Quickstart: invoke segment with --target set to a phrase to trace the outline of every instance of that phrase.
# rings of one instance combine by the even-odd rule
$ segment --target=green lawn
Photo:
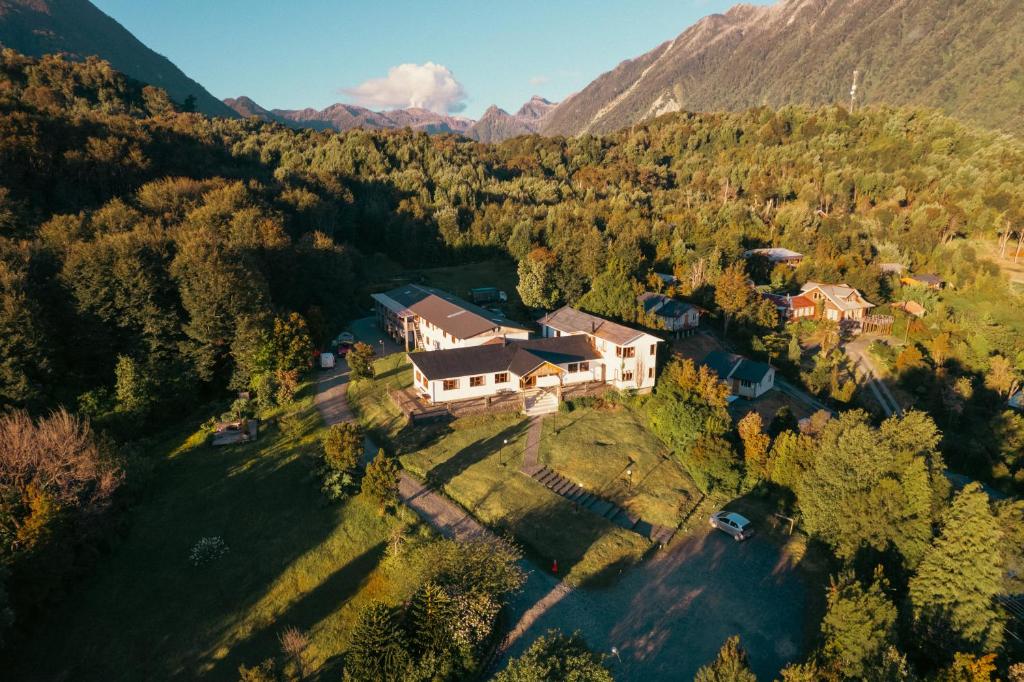
[[[452,423],[447,431],[421,449],[404,455],[401,460],[407,469],[440,489],[487,525],[511,532],[535,559],[546,569],[554,559],[559,563],[560,572],[572,584],[603,582],[615,576],[621,567],[638,560],[650,546],[645,539],[585,511],[575,511],[573,505],[520,472],[528,422],[520,416],[501,415],[463,418]]]
[[[494,259],[481,262],[455,266],[417,270],[416,274],[423,278],[427,285],[443,289],[458,296],[468,299],[472,288],[485,287],[495,287],[506,292],[511,303],[519,300],[516,288],[518,281],[515,262],[507,259]]]
[[[379,514],[374,506],[358,496],[344,504],[326,504],[309,465],[322,426],[308,383],[295,406],[276,413],[256,444],[215,449],[204,444],[205,430],[191,427],[150,450],[158,461],[147,485],[140,487],[135,506],[124,514],[128,529],[121,543],[38,625],[8,679],[138,680],[167,678],[236,680],[239,663],[253,664],[279,653],[278,632],[290,625],[310,632],[310,663],[331,670],[344,650],[356,612],[372,597],[396,603],[410,595],[416,578],[399,561],[385,558],[388,540],[395,528],[412,522]],[[211,563],[197,568],[188,561],[191,546],[203,536],[223,536],[230,552]],[[427,531],[416,525],[414,533],[423,538]]]
[[[681,513],[691,508],[700,496],[698,489],[677,459],[671,456],[664,444],[650,432],[632,410],[622,406],[608,409],[579,409],[545,419],[540,461],[588,490],[615,501],[624,508],[649,522],[666,526],[674,526],[679,523]]]
[[[349,385],[348,392],[349,403],[359,422],[371,430],[376,440],[383,442],[395,440],[405,425],[405,417],[389,397],[390,390],[412,386],[412,366],[407,362],[405,353],[395,353],[386,357],[377,359],[374,364],[374,379],[354,381]]]

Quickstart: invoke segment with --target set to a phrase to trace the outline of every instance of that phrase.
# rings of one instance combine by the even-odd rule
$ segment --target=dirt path
[[[899,404],[884,381],[880,377],[879,371],[868,351],[868,347],[874,338],[862,335],[843,345],[844,351],[858,369],[865,384],[871,392],[887,417],[895,414],[901,416],[903,411]]]

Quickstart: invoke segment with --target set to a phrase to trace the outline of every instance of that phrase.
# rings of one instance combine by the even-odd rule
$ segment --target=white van
[[[330,369],[335,367],[336,361],[334,353],[330,352],[324,352],[320,354],[320,365],[321,369]]]

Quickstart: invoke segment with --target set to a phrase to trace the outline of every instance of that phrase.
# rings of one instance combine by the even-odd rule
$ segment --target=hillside
[[[147,47],[122,26],[87,0],[0,0],[0,44],[31,56],[64,52],[78,59],[96,55],[109,62],[117,70],[135,79],[164,89],[174,101],[182,105],[190,95],[195,97],[197,110],[212,116],[235,117],[235,113],[165,58]]]
[[[1016,0],[957,1],[945,0],[783,0],[771,6],[737,5],[724,14],[707,16],[674,39],[602,75],[551,113],[541,131],[547,134],[605,133],[671,111],[739,110],[760,105],[848,103],[854,69],[861,71],[858,102],[925,106],[990,127],[1017,133],[1024,132],[1024,71],[1017,51],[1024,38],[1024,4]]]

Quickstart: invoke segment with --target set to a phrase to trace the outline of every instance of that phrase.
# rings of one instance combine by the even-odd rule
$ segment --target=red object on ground
[[[553,573],[557,574],[558,572],[558,567],[557,560],[554,560],[553,563],[552,569]]]

